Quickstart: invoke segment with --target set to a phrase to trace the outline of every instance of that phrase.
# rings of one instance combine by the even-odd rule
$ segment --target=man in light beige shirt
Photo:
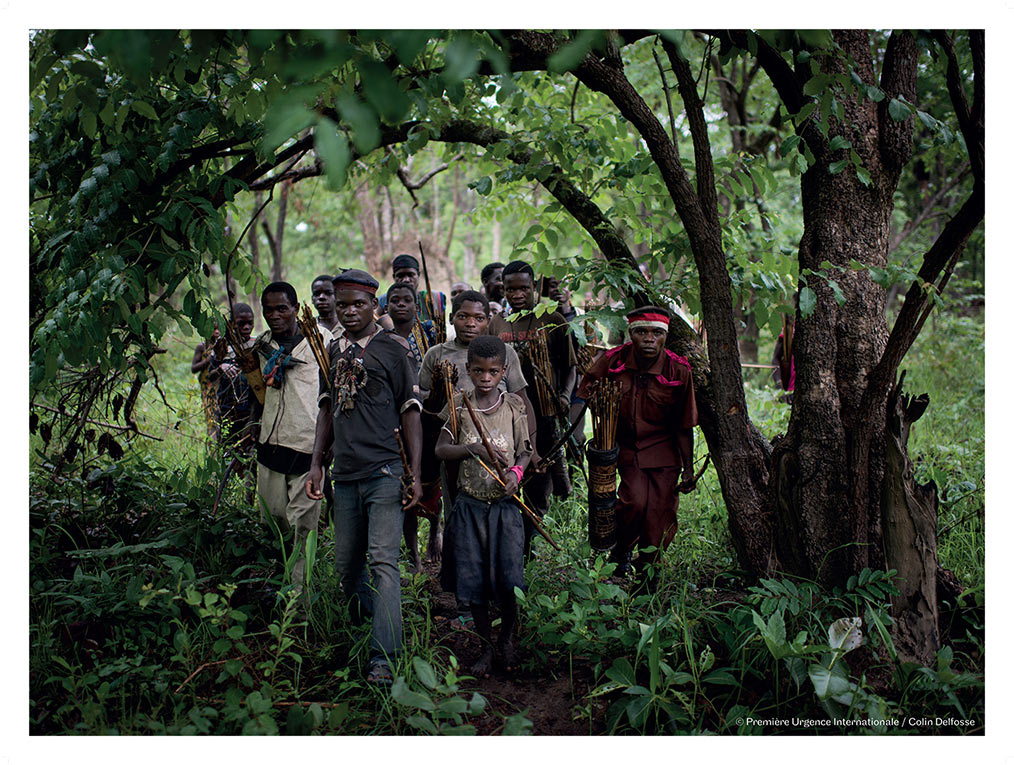
[[[262,521],[278,527],[282,534],[293,533],[294,550],[288,557],[292,561],[291,580],[298,590],[302,589],[305,566],[305,544],[309,532],[318,526],[321,501],[307,498],[304,487],[310,468],[318,408],[319,368],[308,341],[299,332],[296,320],[298,301],[295,289],[287,282],[274,282],[266,287],[261,297],[263,317],[270,330],[259,337],[255,345],[264,373],[266,392],[257,451],[258,466],[257,489]],[[326,327],[318,325],[325,347],[333,339]]]

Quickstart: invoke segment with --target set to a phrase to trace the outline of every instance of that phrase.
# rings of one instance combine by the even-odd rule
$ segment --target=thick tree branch
[[[797,113],[810,99],[802,93],[802,84],[791,67],[779,51],[756,35],[757,59],[774,86],[784,104],[790,113]],[[747,30],[706,30],[705,33],[746,51],[749,47]]]
[[[880,85],[886,96],[878,105],[879,143],[879,155],[895,179],[912,156],[912,133],[914,116],[897,123],[890,116],[888,111],[891,98],[900,96],[911,102],[916,101],[916,84],[918,57],[914,36],[908,31],[895,31],[890,36],[886,49]]]
[[[974,71],[974,80],[973,91],[975,100],[972,107],[969,107],[962,80],[953,38],[942,30],[935,33],[935,37],[943,50],[947,59],[947,84],[949,93],[968,151],[974,177],[979,181],[984,178],[984,49],[984,37],[981,30],[973,30],[969,32]]]
[[[678,157],[678,149],[676,125],[672,106],[671,91],[668,83],[666,79],[664,68],[656,50],[652,48],[652,55],[657,67],[668,113],[669,118],[671,139]]]
[[[936,214],[939,214],[938,207],[949,193],[967,178],[970,171],[967,162],[959,169],[952,179],[929,198],[925,200],[918,213],[915,217],[908,220],[900,231],[896,232],[891,238],[888,249],[889,253],[895,251],[911,233]]]
[[[451,166],[450,162],[455,162],[461,160],[464,155],[459,153],[448,162],[443,163],[430,171],[424,175],[417,181],[412,181],[403,167],[399,165],[397,171],[397,176],[410,195],[413,201],[413,210],[420,205],[414,192],[419,189],[423,188],[433,177],[446,170]]]
[[[710,143],[703,111],[703,101],[700,97],[688,63],[680,58],[674,45],[669,41],[663,39],[663,46],[676,77],[678,87],[684,106],[694,146],[698,198],[705,216],[715,225],[719,225],[716,185]]]

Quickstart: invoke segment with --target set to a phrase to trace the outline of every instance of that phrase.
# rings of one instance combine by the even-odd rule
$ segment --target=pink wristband
[[[523,477],[523,469],[519,465],[515,465],[509,468],[510,471],[514,472],[517,477],[519,484]]]

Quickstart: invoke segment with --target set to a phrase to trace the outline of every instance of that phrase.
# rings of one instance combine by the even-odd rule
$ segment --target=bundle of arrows
[[[621,385],[619,381],[604,379],[599,381],[589,403],[589,407],[592,416],[593,438],[596,448],[603,451],[609,451],[614,448],[619,414],[621,394]]]
[[[235,351],[239,367],[243,372],[252,391],[260,404],[264,405],[266,388],[256,352],[242,340],[232,321],[228,321],[226,325],[226,333],[229,343]]]
[[[306,339],[325,379],[329,379],[329,355],[327,349],[324,345],[323,338],[319,330],[317,321],[308,305],[303,304],[301,312],[297,317],[297,323],[300,330]]]
[[[457,440],[458,430],[457,412],[454,403],[454,394],[458,380],[458,369],[451,361],[441,360],[435,365],[433,376],[434,387],[439,384],[443,386],[444,395],[449,407],[449,427],[453,438]]]

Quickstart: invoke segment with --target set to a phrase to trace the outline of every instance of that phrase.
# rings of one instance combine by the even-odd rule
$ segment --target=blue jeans
[[[401,502],[401,464],[393,463],[381,468],[369,477],[353,482],[334,481],[334,529],[336,553],[336,567],[344,593],[350,600],[350,612],[354,616],[359,610],[372,617],[371,660],[375,662],[392,660],[400,653],[402,640],[401,597],[399,563],[400,543],[404,518]]]

